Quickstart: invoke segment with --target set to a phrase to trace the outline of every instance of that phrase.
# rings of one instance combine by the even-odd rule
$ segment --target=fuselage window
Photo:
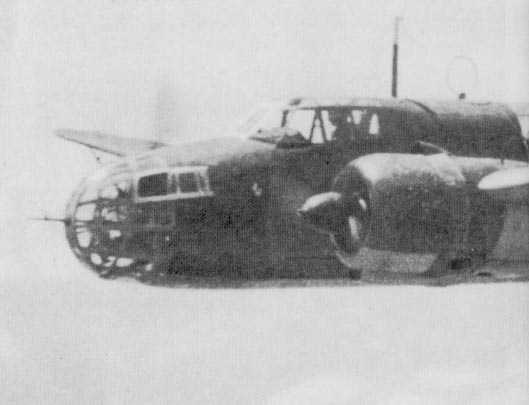
[[[183,173],[179,174],[179,183],[180,191],[183,193],[197,192],[199,191],[197,181],[195,174],[196,173]]]
[[[138,196],[143,197],[162,196],[167,195],[168,191],[168,173],[160,173],[158,174],[151,175],[140,178],[138,184]]]
[[[358,126],[361,123],[364,112],[356,109],[351,111],[351,115],[352,119],[354,125]]]
[[[380,132],[380,127],[378,115],[375,112],[371,117],[369,125],[369,135],[378,136]]]

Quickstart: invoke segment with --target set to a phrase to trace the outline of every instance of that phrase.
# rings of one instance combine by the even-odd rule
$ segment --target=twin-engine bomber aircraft
[[[296,98],[280,108],[276,117],[276,128],[259,130],[247,139],[229,138],[171,145],[85,131],[57,130],[58,136],[123,158],[102,168],[81,183],[67,204],[65,222],[67,239],[75,255],[102,276],[111,277],[127,275],[149,282],[174,274],[231,279],[325,278],[346,276],[359,265],[353,261],[363,245],[394,251],[442,252],[434,263],[445,262],[448,267],[473,265],[486,259],[498,239],[505,212],[505,199],[485,200],[477,184],[485,175],[509,167],[526,167],[527,153],[517,117],[504,105],[491,103],[451,102],[425,102],[391,99],[353,99],[330,103]],[[440,153],[441,148],[470,158],[453,158]],[[408,271],[424,271],[421,264]],[[442,265],[427,266],[442,272]]]

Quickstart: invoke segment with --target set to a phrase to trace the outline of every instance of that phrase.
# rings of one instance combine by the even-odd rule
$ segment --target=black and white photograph
[[[0,404],[529,404],[529,2],[525,0],[286,0],[282,1],[204,0],[6,0],[0,3],[0,360]]]

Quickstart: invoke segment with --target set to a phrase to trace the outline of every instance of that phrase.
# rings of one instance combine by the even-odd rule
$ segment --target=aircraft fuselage
[[[467,156],[484,156],[500,158],[523,159],[526,154],[518,123],[503,106],[488,104],[435,103],[430,105],[406,100],[386,101],[369,100],[361,105],[315,105],[293,104],[284,112],[280,131],[261,131],[250,139],[228,138],[181,144],[126,157],[88,177],[73,195],[67,207],[67,238],[75,254],[99,272],[133,268],[196,271],[199,275],[219,274],[225,277],[259,278],[340,276],[344,270],[335,259],[334,248],[326,234],[317,232],[297,215],[297,211],[310,196],[330,190],[336,175],[356,157],[378,152],[407,153],[418,140],[424,140],[457,153],[459,147]],[[290,114],[308,112],[313,116],[309,135],[287,131]],[[337,127],[332,135],[326,128],[327,120]],[[347,133],[338,131],[338,124],[348,128]]]

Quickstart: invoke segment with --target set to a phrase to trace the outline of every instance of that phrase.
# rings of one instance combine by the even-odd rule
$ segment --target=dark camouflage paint
[[[127,201],[131,214],[118,225],[130,235],[130,240],[116,255],[128,255],[155,263],[156,271],[148,274],[137,269],[112,269],[111,275],[117,276],[136,271],[144,281],[153,280],[163,274],[172,273],[236,279],[299,278],[344,277],[349,273],[335,260],[328,235],[316,232],[295,213],[309,196],[329,190],[337,173],[352,160],[368,153],[381,152],[408,152],[417,140],[425,140],[459,154],[525,159],[525,151],[518,122],[506,106],[495,104],[470,104],[459,102],[430,104],[404,100],[381,100],[366,108],[376,110],[385,128],[377,139],[364,139],[343,143],[334,142],[284,149],[268,143],[232,138],[184,144],[149,152],[126,161],[130,175],[144,169],[185,165],[207,165],[214,197],[206,199],[138,204]],[[399,193],[391,195],[392,186],[390,182],[383,186],[378,184],[376,201],[388,198],[392,210],[398,212],[409,204],[419,204],[429,197],[418,186],[406,199]],[[388,225],[383,221],[397,221],[391,224],[397,235],[401,219],[392,218],[380,205],[380,221],[373,231],[373,241],[380,237],[378,244],[392,244],[379,231]],[[153,218],[164,218],[171,214],[173,222],[147,227],[139,220],[144,211],[151,211]],[[426,191],[443,197],[449,206],[451,201],[460,202],[458,195],[444,197],[445,186],[441,180],[438,186],[430,186]],[[74,249],[79,258],[99,272],[105,269],[91,263],[87,254]],[[423,239],[423,245],[437,244],[437,235],[433,240]],[[424,184],[437,181],[435,176],[421,179]],[[75,194],[69,205],[70,216],[76,204]],[[448,234],[459,233],[448,225],[443,232]],[[435,211],[437,207],[422,207],[423,213]],[[72,246],[72,232],[67,223],[67,235]],[[253,187],[257,184],[262,193],[256,197]],[[320,105],[313,108],[347,108]],[[403,236],[393,236],[404,243]],[[449,207],[449,218],[455,217]],[[446,212],[434,214],[443,218]],[[112,244],[104,248],[112,252]],[[483,237],[478,237],[477,246]]]

